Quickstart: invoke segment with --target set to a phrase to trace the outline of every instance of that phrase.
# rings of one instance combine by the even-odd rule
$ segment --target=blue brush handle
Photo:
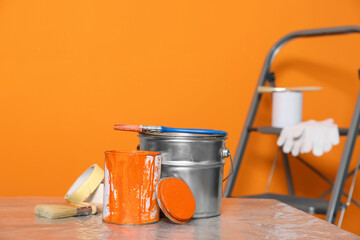
[[[213,130],[207,129],[193,129],[177,128],[165,127],[161,126],[161,133],[168,132],[185,133],[202,134],[217,134],[226,135],[227,133],[228,132],[222,131]]]

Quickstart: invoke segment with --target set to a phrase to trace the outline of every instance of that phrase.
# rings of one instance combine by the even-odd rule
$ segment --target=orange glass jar
[[[155,190],[157,184],[160,179],[161,167],[161,156],[159,152],[142,151],[132,152],[107,151],[105,154],[105,171],[104,192],[103,221],[110,223],[123,224],[142,224],[151,223],[159,221],[160,215],[160,211],[157,203]]]

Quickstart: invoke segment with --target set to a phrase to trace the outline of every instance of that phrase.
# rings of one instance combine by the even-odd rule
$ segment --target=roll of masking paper
[[[96,163],[89,168],[75,181],[66,194],[65,197],[66,200],[71,203],[78,202],[82,202],[90,196],[98,187],[102,181],[104,177],[104,169],[100,168]]]
[[[272,127],[284,128],[283,127],[296,125],[302,121],[303,92],[294,91],[283,91],[279,92],[272,92]]]
[[[102,204],[103,202],[104,184],[102,181],[99,186],[96,189],[86,200],[88,202],[93,203],[97,203]]]
[[[90,203],[96,203],[97,213],[101,213],[103,211],[103,207],[104,189],[104,184],[102,181],[99,186],[96,189],[86,200],[86,201]]]

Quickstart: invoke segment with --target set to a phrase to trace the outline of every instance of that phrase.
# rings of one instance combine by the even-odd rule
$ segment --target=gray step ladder
[[[345,144],[335,180],[333,184],[330,201],[316,199],[302,198],[294,196],[294,193],[287,154],[282,152],[290,196],[277,195],[270,195],[252,196],[263,198],[274,198],[294,206],[310,213],[321,213],[326,214],[326,221],[333,223],[335,222],[337,211],[345,207],[340,201],[344,188],[345,181],[350,174],[348,174],[349,167],[357,135],[359,134],[360,108],[360,93],[359,91],[355,108],[353,114],[350,127],[347,129],[340,129],[340,135],[347,135]],[[270,134],[279,134],[282,129],[267,127],[259,128],[253,127],[253,124],[262,94],[257,91],[258,86],[265,86],[266,82],[271,86],[275,87],[275,77],[271,70],[271,66],[276,55],[285,44],[291,40],[298,38],[303,38],[347,34],[360,33],[360,26],[344,26],[342,27],[326,28],[298,31],[288,34],[275,43],[269,52],[265,60],[258,82],[250,107],[248,114],[238,145],[236,154],[234,160],[234,171],[232,175],[229,179],[225,188],[224,197],[231,197],[248,140],[250,133],[255,131]]]

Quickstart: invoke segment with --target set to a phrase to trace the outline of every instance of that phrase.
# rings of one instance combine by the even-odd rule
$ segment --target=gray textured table
[[[39,203],[60,203],[65,200],[58,198],[48,198],[23,197],[21,198],[0,198],[0,239],[207,239],[324,239],[360,239],[359,237],[317,218],[275,200],[245,199],[223,199],[222,212],[221,216],[212,218],[193,220],[185,225],[174,224],[163,217],[160,222],[146,225],[128,226],[102,223],[101,214],[83,217],[74,217],[54,220],[36,217],[33,212],[35,205]]]

